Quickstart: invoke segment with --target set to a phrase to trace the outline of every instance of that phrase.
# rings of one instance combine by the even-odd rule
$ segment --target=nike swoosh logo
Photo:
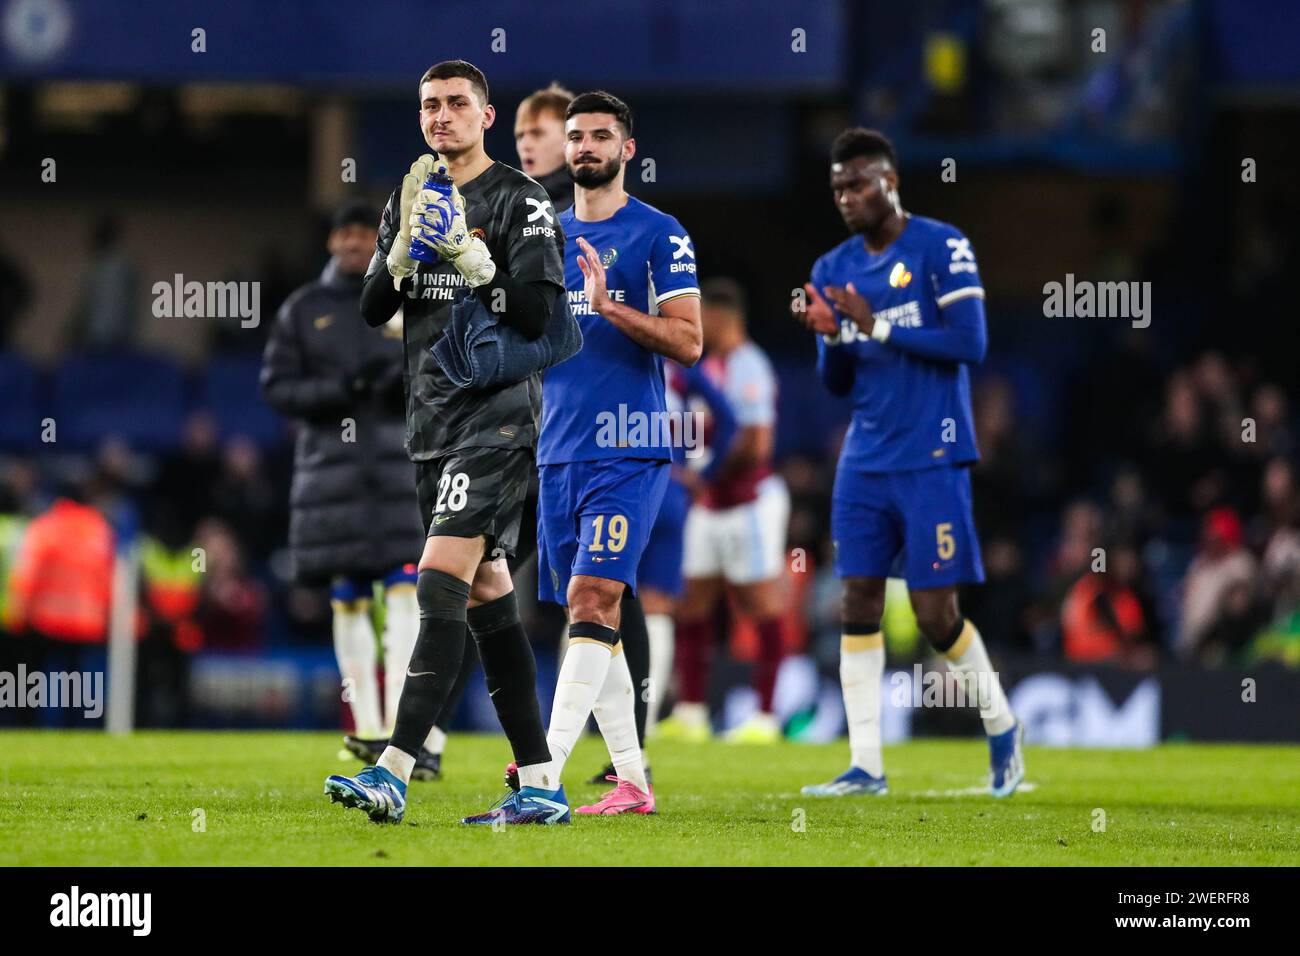
[[[408,677],[431,676],[436,676],[434,672],[413,672],[408,668],[406,673]]]
[[[448,514],[444,515],[436,516],[434,520],[434,524],[440,524],[446,521],[451,519],[453,515]]]

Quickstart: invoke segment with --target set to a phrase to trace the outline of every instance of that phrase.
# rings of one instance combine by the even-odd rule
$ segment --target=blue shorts
[[[969,468],[942,466],[928,469],[886,473],[867,473],[839,466],[833,490],[831,524],[837,577],[904,577],[910,589],[928,589],[983,581],[984,576],[978,538],[973,517]]]
[[[612,458],[598,460],[539,466],[539,492],[537,514],[539,599],[567,605],[567,588],[572,575],[586,575],[620,581],[634,591],[640,562],[665,493],[671,465],[667,460]]]
[[[676,480],[670,480],[647,546],[641,560],[637,582],[639,587],[650,588],[674,597],[680,596],[683,590],[683,557],[685,526],[691,503],[691,495],[687,488]]]

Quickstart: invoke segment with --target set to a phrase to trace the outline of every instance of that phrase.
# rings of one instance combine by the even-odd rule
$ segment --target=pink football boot
[[[614,788],[606,792],[596,805],[578,807],[575,812],[580,814],[601,815],[612,815],[624,813],[647,814],[656,814],[656,807],[652,786],[647,794],[630,781],[611,775],[605,779],[616,784]]]

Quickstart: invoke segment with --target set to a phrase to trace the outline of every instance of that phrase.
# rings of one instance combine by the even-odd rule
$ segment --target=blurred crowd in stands
[[[266,456],[250,442],[238,438],[220,446],[208,416],[199,413],[188,423],[181,448],[158,457],[137,455],[117,441],[109,441],[89,460],[64,459],[47,469],[27,458],[9,459],[0,471],[0,670],[22,661],[31,670],[101,670],[114,599],[114,563],[133,543],[136,611],[130,624],[139,642],[138,722],[146,727],[185,724],[187,660],[196,650],[257,651],[266,645],[271,618],[278,611],[288,623],[279,629],[309,640],[328,636],[327,597],[280,585],[274,562],[285,533],[288,472],[281,454]]]

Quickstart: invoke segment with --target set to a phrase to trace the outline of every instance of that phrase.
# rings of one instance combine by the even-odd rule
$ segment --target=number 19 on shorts
[[[591,519],[593,523],[593,535],[592,542],[588,549],[589,552],[599,552],[607,550],[614,553],[622,551],[627,542],[628,520],[624,514],[615,514],[610,516],[606,527],[606,515],[598,515]]]

